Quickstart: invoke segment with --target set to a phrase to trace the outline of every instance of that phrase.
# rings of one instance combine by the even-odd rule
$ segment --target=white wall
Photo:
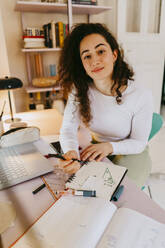
[[[26,83],[26,78],[25,61],[24,56],[20,50],[21,46],[20,44],[22,32],[21,31],[20,13],[14,11],[16,0],[1,0],[0,3],[1,12],[2,16],[4,35],[2,36],[5,38],[6,44],[7,55],[9,72],[11,77],[16,77],[20,78],[23,82],[25,85]],[[26,108],[26,97],[25,90],[23,89],[16,89],[18,90],[14,90],[13,96],[14,95],[16,111],[18,112],[20,111],[24,111]]]
[[[7,52],[6,43],[4,32],[2,17],[2,14],[0,9],[0,32],[1,36],[0,47],[0,78],[4,78],[6,76],[10,76],[9,65],[8,60],[8,56]],[[0,91],[0,112],[1,112],[4,101],[6,101],[5,109],[4,110],[4,114],[8,114],[9,112],[9,106],[8,99],[8,95],[6,90],[2,91]],[[11,98],[13,105],[13,110],[15,110],[13,98],[11,93]]]

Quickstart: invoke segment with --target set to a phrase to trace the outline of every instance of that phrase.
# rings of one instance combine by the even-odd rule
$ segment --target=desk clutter
[[[40,110],[54,108],[58,110],[62,115],[64,111],[64,101],[61,92],[58,90],[53,90],[52,88],[52,91],[41,92],[33,93],[29,93],[29,109],[32,110]]]
[[[74,174],[70,176],[64,172],[56,165],[52,174],[43,176],[43,180],[45,184],[53,196],[56,201],[64,192],[64,190],[69,189],[79,191],[77,190],[86,191],[96,191],[96,197],[102,198],[108,200],[112,200],[115,193],[118,192],[119,195],[119,188],[121,183],[127,172],[127,169],[124,167],[115,165],[111,162],[107,163],[103,162],[85,162],[78,171]],[[59,155],[57,153],[57,158]],[[121,187],[120,190],[121,193]]]

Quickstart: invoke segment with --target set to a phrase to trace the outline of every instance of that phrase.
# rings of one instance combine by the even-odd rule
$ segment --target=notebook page
[[[101,240],[96,247],[99,248],[128,248],[165,248],[165,224],[160,223],[148,217],[133,210],[125,208],[121,208],[116,211],[113,217]]]
[[[108,163],[104,162],[89,162],[89,163],[85,165],[79,170],[78,171],[72,181],[68,183],[66,183],[66,187],[74,189],[95,190],[96,190],[96,195],[101,198],[106,198],[104,199],[110,200],[111,197],[123,176],[126,171],[126,168],[121,166],[114,165],[112,162]]]
[[[88,248],[86,247],[94,248],[105,229],[108,223],[116,210],[116,206],[109,202],[101,199],[95,198],[88,198],[72,196],[64,196],[57,201],[32,227],[13,247],[16,248],[65,248],[63,247],[72,248]]]

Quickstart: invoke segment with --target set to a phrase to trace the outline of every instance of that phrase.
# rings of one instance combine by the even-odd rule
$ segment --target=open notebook
[[[62,196],[56,203],[52,205],[42,217],[11,247],[16,248],[46,248],[121,248],[165,248],[165,225],[158,222],[133,210],[125,208],[118,208],[110,202],[100,198],[88,198],[72,196]]]

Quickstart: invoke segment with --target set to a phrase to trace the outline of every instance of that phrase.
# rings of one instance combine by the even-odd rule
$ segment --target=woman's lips
[[[95,73],[99,72],[105,68],[103,67],[99,68],[95,68],[94,70],[91,71]]]

